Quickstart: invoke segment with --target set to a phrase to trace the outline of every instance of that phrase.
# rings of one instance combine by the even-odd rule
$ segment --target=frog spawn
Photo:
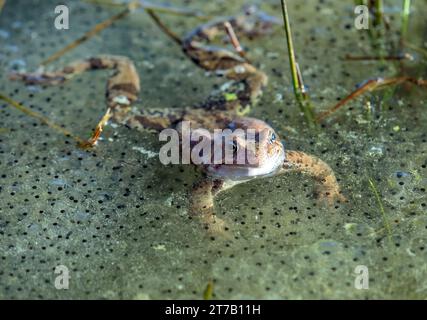
[[[8,298],[103,298],[200,298],[209,280],[214,282],[214,298],[311,298],[385,298],[420,298],[419,289],[425,286],[425,236],[427,221],[424,216],[426,191],[418,176],[426,176],[426,135],[412,128],[425,120],[423,114],[405,112],[397,105],[383,114],[399,116],[401,131],[394,132],[395,122],[384,118],[374,123],[375,135],[369,135],[364,127],[343,118],[340,126],[326,124],[321,134],[314,140],[300,128],[296,106],[289,102],[286,108],[269,102],[274,89],[267,88],[263,102],[253,111],[254,115],[272,121],[280,133],[286,132],[289,148],[323,155],[342,179],[352,200],[349,207],[320,208],[312,197],[314,191],[311,179],[298,173],[274,178],[267,183],[256,180],[220,195],[217,202],[220,217],[231,218],[238,234],[230,241],[207,237],[196,222],[188,219],[186,192],[198,175],[192,168],[173,166],[166,169],[131,148],[142,145],[148,150],[159,150],[156,140],[124,128],[107,128],[105,137],[116,141],[106,147],[101,143],[95,153],[76,151],[72,140],[59,137],[49,129],[0,103],[0,128],[6,128],[0,134],[0,227],[1,245],[0,296]],[[103,96],[105,74],[86,75],[62,87],[33,91],[8,83],[2,74],[0,90],[74,130],[91,132],[94,119],[102,113]],[[173,50],[168,50],[163,40],[156,45],[156,30],[147,19],[143,35],[126,24],[107,31],[110,39],[116,39],[126,31],[136,41],[152,43],[142,49],[157,67],[170,66],[160,73],[168,74],[169,84],[163,83],[159,74],[144,69],[144,81],[167,86],[173,98],[161,97],[162,92],[153,86],[144,86],[144,101],[172,107],[178,99],[200,101],[217,81],[208,79]],[[319,52],[305,51],[308,57],[317,59],[314,68],[320,82],[324,73],[337,74],[332,77],[349,86],[354,84],[352,77],[338,74],[343,70],[358,73],[343,65],[338,71],[317,46]],[[382,196],[393,231],[392,242],[387,239],[374,197],[366,186],[367,176],[373,176]],[[69,291],[54,290],[54,266],[66,264],[77,281],[72,281]],[[56,51],[60,46],[59,38],[42,46],[35,40],[32,47],[20,46],[34,66],[39,60],[39,54]],[[310,42],[312,25],[302,20],[309,9],[298,8],[289,8],[294,12],[308,43],[322,43],[332,37],[332,27],[325,35],[315,34],[317,41]],[[354,290],[354,267],[366,264],[370,269],[370,290]],[[6,6],[0,25],[2,29],[10,28],[2,21],[35,21],[31,12],[23,19],[24,10],[11,10]],[[85,5],[75,4],[82,21],[90,21],[95,11],[105,17],[111,13]],[[383,145],[384,156],[368,160],[363,152],[371,145]],[[282,87],[284,79],[271,72],[271,88]],[[266,61],[267,70],[281,70],[282,61]],[[350,46],[354,39],[341,40],[334,31],[339,45]],[[328,27],[330,17],[322,14],[318,23]],[[275,35],[276,46],[266,43],[279,53],[283,45]],[[124,43],[110,42],[111,51],[123,47]],[[40,12],[49,11],[49,1],[42,1]],[[91,52],[98,52],[98,42],[88,43]],[[91,27],[89,23],[74,31],[79,34]],[[178,74],[169,72],[181,64],[183,69]],[[296,134],[285,130],[285,125],[298,129]],[[410,176],[396,177],[395,172],[409,172]],[[76,103],[75,91],[86,103]],[[5,68],[12,54],[0,62]],[[351,112],[361,112],[357,102]],[[390,190],[388,178],[395,182]],[[186,78],[182,76],[191,73],[194,79]],[[166,56],[158,56],[159,49]]]

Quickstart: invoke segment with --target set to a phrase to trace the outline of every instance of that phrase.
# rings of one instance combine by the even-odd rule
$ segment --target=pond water
[[[348,202],[331,207],[320,205],[313,196],[314,182],[310,177],[295,173],[248,182],[223,193],[216,200],[215,211],[233,227],[233,239],[211,238],[197,221],[188,217],[188,192],[201,173],[189,165],[162,165],[156,155],[161,145],[156,134],[139,132],[118,126],[107,126],[102,141],[91,151],[80,150],[73,141],[0,100],[0,298],[9,298],[203,299],[206,286],[213,284],[212,299],[330,299],[427,298],[427,216],[426,212],[427,118],[427,89],[407,84],[365,94],[334,113],[315,130],[307,126],[294,97],[283,29],[278,27],[272,35],[250,41],[241,39],[252,61],[270,77],[261,99],[250,115],[268,122],[285,141],[288,149],[299,150],[318,156],[333,168]],[[416,49],[405,47],[403,51],[413,55],[413,61],[346,61],[345,55],[377,55],[376,42],[390,55],[399,53],[400,1],[385,1],[390,30],[379,40],[373,40],[367,31],[354,28],[354,2],[333,0],[288,1],[296,54],[303,77],[316,112],[325,111],[369,78],[403,75],[427,78],[426,2],[414,0],[407,39]],[[35,70],[41,61],[82,35],[97,23],[117,13],[121,9],[79,1],[63,1],[70,9],[70,30],[55,30],[54,25],[56,1],[47,0],[7,1],[0,15],[0,92],[83,137],[87,137],[105,110],[104,92],[108,71],[89,72],[58,87],[27,86],[7,80],[10,70]],[[145,12],[136,11],[54,62],[47,68],[54,68],[76,59],[107,53],[127,56],[135,62],[142,84],[138,106],[168,108],[191,105],[203,100],[223,79],[208,76],[198,68],[162,33]],[[212,16],[237,13],[246,2],[218,0],[209,2],[177,0],[168,2],[174,6],[196,9]],[[200,23],[196,18],[162,14],[162,18],[177,34],[184,34]],[[55,268],[60,265],[67,266],[70,275],[69,290],[55,289]],[[355,284],[357,266],[366,266],[369,273],[369,289],[356,289]],[[265,11],[280,18],[280,1],[252,1]],[[371,186],[370,180],[376,188],[378,197]]]

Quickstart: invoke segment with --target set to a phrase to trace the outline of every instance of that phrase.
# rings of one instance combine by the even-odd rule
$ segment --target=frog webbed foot
[[[332,206],[336,203],[338,202],[340,203],[344,203],[348,201],[345,196],[343,196],[338,186],[339,185],[320,185],[316,187],[315,196],[320,202],[325,203],[330,206]]]
[[[338,202],[343,203],[348,201],[342,194],[340,187],[332,170],[325,162],[322,166],[324,168],[318,176],[315,176],[315,178],[318,182],[315,193],[316,198],[322,202],[328,204],[326,205],[332,206]]]
[[[206,230],[210,236],[223,238],[225,239],[229,239],[232,237],[231,234],[231,230],[227,223],[225,221],[214,214],[209,214],[207,215],[202,215],[199,217],[201,222]]]

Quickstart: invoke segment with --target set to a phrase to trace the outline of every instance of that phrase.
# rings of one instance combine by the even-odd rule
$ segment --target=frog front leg
[[[279,173],[286,173],[292,171],[300,172],[312,176],[318,184],[316,194],[321,200],[325,200],[331,206],[336,200],[345,202],[346,198],[341,193],[340,188],[333,171],[327,163],[318,158],[299,151],[287,151],[285,160],[282,167],[279,171]]]
[[[229,228],[224,220],[215,215],[214,208],[214,199],[219,193],[228,189],[239,183],[230,180],[214,179],[216,178],[205,177],[204,179],[194,184],[190,194],[190,203],[189,210],[191,216],[197,218],[201,222],[211,235],[217,235],[228,238],[230,236],[229,232]]]

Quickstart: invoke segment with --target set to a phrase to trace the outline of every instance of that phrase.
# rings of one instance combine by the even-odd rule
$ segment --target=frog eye
[[[275,143],[273,142],[276,141],[276,136],[274,132],[273,132],[270,137],[270,138],[269,142],[271,143]]]

